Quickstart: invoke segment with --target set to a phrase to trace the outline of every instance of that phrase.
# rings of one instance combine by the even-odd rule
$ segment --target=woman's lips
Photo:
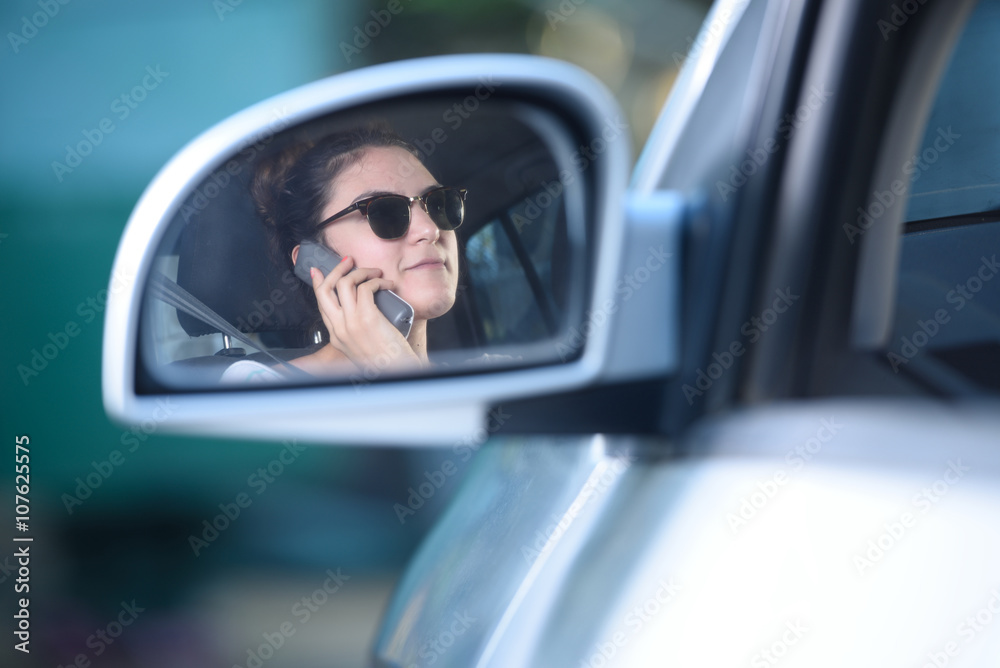
[[[409,267],[407,270],[422,270],[443,268],[445,263],[441,260],[436,258],[430,258],[421,261]]]

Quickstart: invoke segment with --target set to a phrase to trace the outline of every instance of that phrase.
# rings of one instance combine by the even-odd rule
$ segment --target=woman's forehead
[[[377,147],[367,149],[351,164],[344,168],[338,176],[333,179],[330,198],[323,212],[323,217],[331,215],[370,193],[391,193],[413,196],[419,195],[437,184],[435,179],[416,157],[403,148],[393,147]]]
[[[376,189],[397,192],[399,188],[415,188],[420,189],[436,184],[435,179],[417,158],[403,148],[395,147],[377,147],[365,150],[354,164],[347,168],[337,180],[341,187]],[[418,193],[401,193],[402,194],[420,194]]]

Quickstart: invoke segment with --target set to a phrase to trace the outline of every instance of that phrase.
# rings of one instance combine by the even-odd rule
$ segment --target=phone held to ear
[[[323,246],[311,241],[305,241],[300,244],[296,263],[294,269],[296,275],[308,285],[313,286],[309,270],[313,267],[319,269],[325,277],[343,259],[338,254]],[[414,314],[411,306],[405,301],[393,292],[389,290],[380,290],[374,293],[374,300],[378,309],[403,336],[407,337],[410,331]]]

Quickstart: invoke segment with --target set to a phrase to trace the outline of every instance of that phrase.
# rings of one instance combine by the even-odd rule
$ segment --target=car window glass
[[[1000,52],[995,45],[1000,33],[1000,2],[981,2],[970,18],[941,83],[919,151],[907,161],[902,172],[909,180],[910,190],[901,253],[894,327],[886,355],[894,371],[908,371],[952,387],[1000,390],[1000,176]],[[878,210],[865,212],[874,218]]]
[[[557,235],[560,195],[553,195],[544,189],[534,193],[502,213],[471,238],[466,248],[471,283],[475,292],[485,339],[492,344],[512,344],[532,341],[555,333],[561,309],[556,302],[556,295],[565,289],[561,276],[553,274],[555,239]]]
[[[586,226],[583,183],[591,175],[564,184],[559,178],[568,165],[569,136],[560,137],[544,110],[490,99],[460,123],[448,113],[456,103],[453,97],[431,96],[350,110],[292,127],[278,119],[274,128],[250,141],[200,182],[179,209],[158,250],[153,266],[161,285],[148,293],[143,309],[141,348],[145,377],[173,388],[217,387],[232,378],[229,368],[237,361],[252,362],[283,371],[287,361],[309,356],[330,341],[311,288],[293,272],[289,248],[278,248],[264,231],[266,212],[254,190],[261,163],[299,148],[378,119],[412,146],[435,183],[466,190],[463,223],[455,230],[458,264],[454,305],[426,319],[429,368],[451,372],[471,361],[487,359],[496,367],[554,361],[554,341],[569,326],[568,291],[573,273],[583,270],[581,246]],[[227,334],[226,328],[191,311],[187,293],[236,330]],[[372,236],[364,214],[356,210],[351,217],[333,222],[333,226],[363,225],[363,235]],[[331,368],[317,377],[338,377],[348,382],[357,369],[339,370]],[[391,378],[395,367],[388,365],[365,376]],[[263,372],[253,378],[285,380]],[[396,279],[410,280],[403,268]],[[391,271],[397,266],[391,257],[386,262]],[[391,241],[377,240],[377,246],[393,245]],[[249,372],[261,371],[255,366],[241,366]]]

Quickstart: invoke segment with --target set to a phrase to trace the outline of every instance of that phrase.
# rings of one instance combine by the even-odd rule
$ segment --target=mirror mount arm
[[[680,352],[680,310],[683,231],[687,217],[687,203],[680,193],[672,191],[658,191],[637,194],[634,190],[626,195],[625,238],[618,277],[612,298],[601,305],[606,317],[617,310],[613,319],[607,363],[602,378],[606,380],[632,380],[666,376],[678,368]],[[599,312],[589,314],[588,322],[594,321],[601,316]]]

